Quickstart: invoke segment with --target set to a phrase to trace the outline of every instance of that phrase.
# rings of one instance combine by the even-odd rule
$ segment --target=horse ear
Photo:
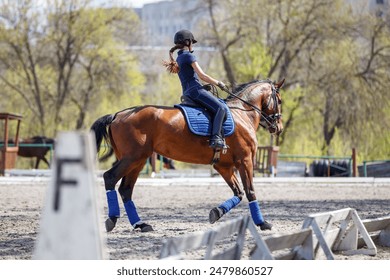
[[[276,83],[275,82],[275,87],[279,89],[282,87],[285,81],[285,79],[284,79],[280,81]]]

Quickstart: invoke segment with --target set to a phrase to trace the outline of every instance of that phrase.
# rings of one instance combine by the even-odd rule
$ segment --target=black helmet
[[[174,44],[186,44],[186,40],[187,40],[191,41],[194,45],[197,42],[194,37],[192,33],[188,30],[181,30],[177,32],[176,33],[174,37]]]

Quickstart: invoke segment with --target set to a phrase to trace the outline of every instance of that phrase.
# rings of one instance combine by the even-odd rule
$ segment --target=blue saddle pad
[[[189,106],[182,104],[176,104],[175,107],[180,108],[184,115],[191,132],[197,135],[204,136],[211,136],[212,123],[210,122],[211,118],[208,112],[204,108],[194,107]],[[227,118],[223,125],[224,137],[229,136],[234,133],[235,126],[230,110],[222,100],[221,101],[227,109]]]

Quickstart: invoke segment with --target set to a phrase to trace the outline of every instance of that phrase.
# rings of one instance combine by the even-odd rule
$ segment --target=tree
[[[332,143],[337,132],[343,138],[345,145],[356,145],[363,138],[362,133],[371,133],[389,127],[389,119],[384,112],[389,110],[389,100],[386,96],[385,89],[389,84],[389,75],[385,69],[389,69],[389,23],[386,13],[379,17],[368,14],[367,8],[364,14],[358,14],[350,8],[349,4],[341,0],[310,0],[270,1],[239,0],[223,2],[223,15],[214,13],[213,35],[216,42],[237,39],[233,44],[229,45],[229,51],[226,56],[235,79],[261,78],[261,74],[276,80],[286,78],[287,82],[284,88],[284,99],[290,98],[283,106],[283,117],[285,130],[278,144],[283,145],[285,139],[293,140],[290,135],[302,139],[309,133],[316,135],[318,130],[322,132],[320,143],[313,143],[320,146],[323,153],[332,153]],[[215,1],[207,1],[214,6],[213,12],[217,10]],[[375,106],[376,102],[369,102],[376,99],[382,106]],[[302,122],[311,123],[312,127],[308,128]],[[214,46],[221,48],[222,44],[218,43]],[[301,135],[297,135],[297,130],[301,131]],[[318,121],[311,122],[312,117]]]
[[[206,40],[212,45],[217,47],[217,49],[221,56],[227,79],[231,85],[236,85],[236,80],[235,75],[229,53],[230,49],[234,47],[240,40],[246,36],[246,33],[239,22],[231,20],[235,15],[234,13],[221,13],[221,11],[229,10],[231,12],[235,9],[230,9],[235,1],[228,0],[223,2],[222,10],[220,3],[218,4],[216,0],[203,0],[208,12],[211,25],[211,30],[210,34],[205,33]]]
[[[346,138],[355,140],[349,141],[353,146],[361,144],[356,139],[364,139],[366,135],[362,135],[362,128],[368,128],[364,132],[369,133],[389,124],[389,119],[383,123],[383,116],[389,105],[388,99],[384,93],[389,81],[388,76],[383,69],[390,66],[388,58],[389,41],[379,39],[389,37],[389,30],[383,27],[383,21],[369,14],[355,15],[356,21],[348,22],[348,25],[340,26],[337,34],[323,42],[324,47],[317,51],[317,60],[313,63],[313,67],[316,71],[312,78],[314,82],[313,90],[321,94],[323,99],[322,104],[317,105],[323,117],[323,136],[324,140],[323,151],[330,154],[331,142],[335,135],[336,130],[341,130]],[[380,102],[381,106],[376,106],[375,102]],[[369,123],[371,128],[366,127]],[[359,23],[364,21],[365,25]]]
[[[137,25],[137,18],[132,10],[91,8],[89,0],[54,1],[47,0],[42,11],[32,0],[2,2],[1,17],[0,41],[3,47],[0,53],[0,63],[2,70],[0,78],[9,99],[15,94],[23,99],[23,104],[32,118],[39,125],[34,133],[49,134],[54,134],[61,129],[77,129],[84,128],[90,125],[85,123],[86,118],[106,95],[118,97],[143,83],[142,77],[130,81],[129,72],[134,73],[132,66],[136,63],[135,59],[126,52],[125,45],[115,35],[115,25],[126,21],[130,28]]]

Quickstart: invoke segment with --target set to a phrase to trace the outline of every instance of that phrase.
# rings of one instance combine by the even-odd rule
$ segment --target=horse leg
[[[120,216],[119,201],[118,203],[117,193],[115,190],[115,186],[121,177],[122,178],[120,186],[118,190],[121,196],[129,220],[134,228],[140,228],[142,232],[152,231],[153,230],[151,226],[142,222],[138,215],[134,202],[131,200],[134,187],[140,171],[141,171],[147,159],[136,162],[129,158],[123,158],[115,163],[114,166],[103,175],[105,183],[108,205],[108,218],[105,223],[107,232],[112,231],[116,224],[117,220]]]
[[[40,157],[37,157],[36,160],[35,169],[38,169],[40,161]]]
[[[225,214],[240,203],[244,194],[240,187],[239,182],[234,172],[233,167],[226,168],[220,167],[216,165],[215,168],[221,175],[232,190],[235,195],[218,206],[212,209],[209,214],[209,222],[212,224],[218,220]]]
[[[239,171],[240,175],[249,204],[250,211],[253,221],[255,225],[259,226],[261,230],[271,230],[272,226],[271,224],[264,220],[261,212],[259,203],[256,197],[253,184],[253,164],[251,159],[247,159],[242,162],[239,167]]]
[[[50,164],[48,160],[44,157],[42,157],[42,160],[46,163],[49,168],[50,168]]]
[[[42,160],[46,163],[49,168],[50,168],[50,164],[46,158],[44,157],[37,157],[35,168],[36,169],[38,169],[40,161],[41,160]]]
[[[116,183],[122,178],[126,175],[131,164],[131,160],[127,158],[122,158],[124,159],[119,160],[114,163],[112,168],[105,172],[103,175],[105,186],[108,205],[108,218],[105,223],[107,232],[109,232],[113,230],[116,224],[117,220],[120,216],[119,202],[118,201],[117,194],[115,188]],[[121,184],[124,184],[124,180],[122,180]]]
[[[131,171],[132,172],[122,179],[122,182],[118,190],[121,196],[129,221],[134,228],[135,229],[139,229],[143,232],[153,231],[153,227],[149,225],[142,221],[137,212],[136,207],[132,199],[133,190],[138,177],[139,173],[142,169],[145,163],[141,163],[139,167]]]

